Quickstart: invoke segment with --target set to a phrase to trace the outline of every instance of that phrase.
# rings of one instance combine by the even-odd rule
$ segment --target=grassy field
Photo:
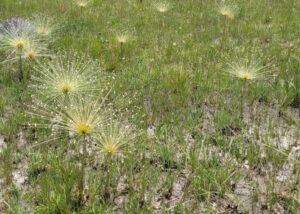
[[[22,61],[22,69],[24,77],[19,80],[19,60],[5,61],[8,51],[0,45],[0,167],[0,213],[255,213],[300,213],[300,207],[300,38],[300,0],[236,0],[231,2],[219,0],[172,0],[161,2],[150,0],[92,0],[86,5],[78,1],[66,0],[0,0],[0,23],[13,16],[27,19],[34,23],[42,23],[44,16],[55,30],[47,38],[38,39],[37,46],[43,56]],[[78,115],[66,115],[64,108],[71,109],[77,102],[64,99],[62,107],[54,91],[43,88],[49,81],[43,75],[49,64],[59,58],[77,58],[81,59],[81,65],[89,68],[84,72],[78,72],[78,81],[88,81],[79,97],[84,100],[75,111],[80,115],[80,107],[92,109],[95,126],[102,125],[95,138],[89,126],[83,124],[72,133],[71,124]],[[116,127],[117,131],[109,132],[102,123],[102,117],[110,120],[106,125]],[[120,142],[120,147],[109,144],[111,139]],[[62,90],[66,95],[72,86],[68,85]],[[249,70],[255,73],[242,73]]]

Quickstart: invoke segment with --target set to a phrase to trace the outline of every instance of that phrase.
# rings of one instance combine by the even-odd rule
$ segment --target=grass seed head
[[[29,33],[26,31],[21,32],[18,30],[13,30],[11,31],[7,31],[3,34],[3,38],[0,41],[0,49],[4,51],[6,54],[6,58],[4,62],[18,59],[21,55],[22,58],[35,58],[39,56],[44,56],[48,55],[47,52],[47,47],[46,49],[47,44],[46,42],[42,42],[36,35],[36,34]]]
[[[100,147],[100,151],[107,154],[114,155],[122,153],[123,148],[126,146],[130,146],[134,141],[137,135],[133,128],[129,125],[125,125],[119,122],[111,122],[108,126],[104,127],[99,133],[96,138],[98,143]]]
[[[24,47],[22,58],[32,60],[42,57],[53,57],[50,53],[49,55],[49,51],[46,46],[48,44],[44,42],[37,43],[33,42],[30,42],[26,47],[25,49]]]
[[[28,34],[24,32],[25,33],[20,33],[16,31],[6,31],[4,35],[2,40],[0,42],[0,48],[6,52],[10,52],[10,54],[14,53],[28,46],[31,41],[32,39],[33,41],[33,37],[32,37]]]
[[[80,56],[75,53],[59,53],[60,56],[51,61],[36,64],[33,69],[32,78],[35,82],[31,86],[39,95],[44,101],[49,102],[56,99],[60,99],[64,100],[66,96],[71,97],[78,97],[83,96],[87,97],[94,96],[94,92],[101,92],[99,84],[101,81],[99,78],[97,73],[95,72],[97,68],[93,61]],[[74,56],[68,56],[72,54]]]
[[[58,26],[53,18],[48,16],[44,14],[36,14],[31,18],[31,22],[32,22],[38,34],[42,36],[49,36],[55,32],[58,28]]]
[[[77,6],[79,6],[81,8],[86,8],[88,4],[89,4],[93,1],[91,0],[76,0],[75,2]]]
[[[34,99],[33,105],[31,107],[31,111],[27,113],[43,122],[38,124],[34,124],[35,127],[40,128],[47,128],[51,129],[56,138],[60,138],[62,133],[68,133],[76,139],[83,136],[94,136],[106,125],[109,120],[111,116],[109,109],[104,107],[104,101],[99,99],[95,100],[90,98],[77,99],[70,99],[67,107],[59,100],[51,104],[42,102],[42,101]]]
[[[170,4],[167,2],[161,2],[163,1],[154,3],[154,6],[158,12],[162,13],[166,13],[167,11],[171,9]]]
[[[116,37],[117,41],[121,44],[123,44],[129,41],[129,37],[130,38],[128,34],[121,34]]]
[[[28,20],[22,18],[18,18],[14,17],[6,20],[0,25],[0,38],[3,37],[1,36],[7,32],[17,32],[20,34],[24,33],[25,32],[31,34],[35,34],[36,32],[36,30]]]
[[[260,80],[264,79],[268,77],[272,71],[269,66],[262,66],[259,61],[254,60],[250,60],[247,58],[243,58],[233,62],[229,62],[227,63],[228,67],[225,71],[230,75],[233,77],[245,80]]]
[[[238,12],[238,8],[235,4],[231,3],[228,3],[224,1],[224,2],[221,3],[218,9],[220,14],[225,17],[226,17],[231,20],[234,19]]]

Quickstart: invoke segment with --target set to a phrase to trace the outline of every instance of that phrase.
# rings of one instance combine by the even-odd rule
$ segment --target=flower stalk
[[[79,198],[80,203],[83,204],[84,200],[84,196],[85,178],[85,167],[87,164],[87,143],[86,134],[83,134],[82,141],[83,151],[80,157],[81,157],[81,173],[79,189],[80,193]]]
[[[242,81],[243,81],[242,87],[242,91],[240,99],[241,104],[240,102],[240,117],[243,118],[244,109],[244,105],[245,95],[246,95],[248,90],[247,90],[248,88],[247,79],[243,79]]]
[[[19,81],[22,82],[23,80],[24,75],[23,72],[22,57],[21,53],[19,56]]]

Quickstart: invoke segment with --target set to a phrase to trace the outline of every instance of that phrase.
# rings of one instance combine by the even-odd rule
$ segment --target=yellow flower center
[[[39,30],[39,34],[44,35],[48,35],[49,34],[49,30],[46,29],[46,28],[42,28]]]
[[[115,153],[117,150],[117,148],[114,144],[110,143],[106,145],[105,144],[104,149],[109,153]]]
[[[28,56],[30,59],[34,59],[35,57],[34,53],[30,52],[29,51]]]
[[[249,74],[244,74],[240,77],[242,77],[242,79],[248,80],[250,78]]]
[[[234,17],[234,16],[230,11],[226,10],[225,10],[220,13],[224,16],[226,16],[230,19],[233,19]]]
[[[85,3],[80,3],[79,6],[83,8],[87,6],[86,5]]]
[[[117,38],[120,44],[121,42],[122,44],[126,42],[127,40],[128,39],[124,36],[121,36]]]
[[[72,90],[74,88],[69,84],[65,84],[61,87],[61,91],[66,94]]]
[[[91,127],[89,125],[82,123],[78,125],[77,129],[77,133],[82,134],[87,134],[91,132]]]
[[[17,48],[23,48],[24,46],[24,42],[20,41],[16,44]]]

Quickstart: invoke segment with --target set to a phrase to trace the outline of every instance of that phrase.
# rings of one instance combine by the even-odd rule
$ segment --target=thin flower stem
[[[241,95],[240,102],[241,100],[240,107],[240,117],[243,118],[244,106],[244,101],[245,95],[247,92],[247,80],[244,79],[243,82]]]
[[[225,16],[223,19],[224,20],[223,31],[223,37],[225,41],[226,33],[226,28],[227,20]]]
[[[80,193],[80,198],[79,198],[81,203],[83,203],[84,199],[84,192],[85,176],[85,168],[87,156],[87,146],[86,137],[87,136],[83,135],[83,145],[82,143],[83,149],[83,154],[81,156],[81,172],[80,189],[79,187]]]
[[[23,75],[22,60],[22,56],[20,53],[19,60],[19,80],[21,83],[23,79]]]
[[[121,42],[120,45],[120,58],[124,57],[123,56],[123,48],[124,50],[123,46],[123,42]]]
[[[110,187],[110,183],[112,174],[112,170],[113,170],[111,166],[112,166],[112,159],[110,154],[109,154],[105,157],[107,158],[107,162],[106,162],[108,169],[108,174],[106,182],[106,187]]]

